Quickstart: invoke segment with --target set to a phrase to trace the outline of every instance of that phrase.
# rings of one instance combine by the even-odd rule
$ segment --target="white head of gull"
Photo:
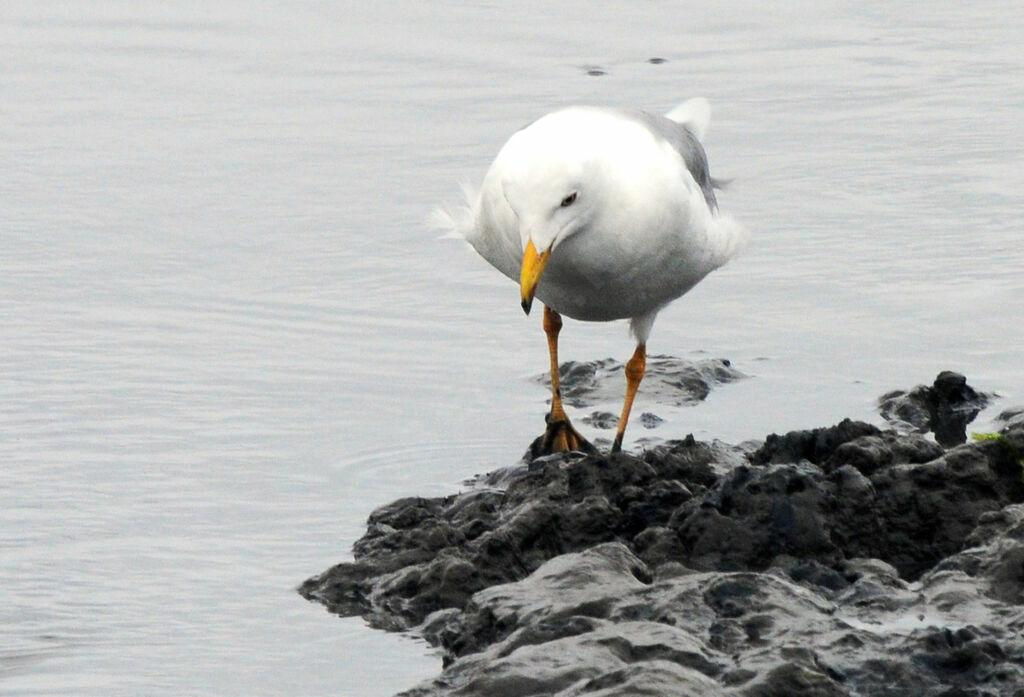
[[[645,369],[646,344],[657,313],[735,255],[747,242],[744,227],[719,210],[702,140],[710,119],[710,106],[704,98],[691,99],[665,115],[597,107],[570,107],[549,113],[512,135],[499,152],[484,179],[478,195],[467,192],[468,204],[461,212],[439,212],[439,224],[467,240],[484,259],[520,285],[520,303],[528,315],[535,297],[544,304],[544,325],[551,359],[552,403],[541,451],[594,450],[570,424],[560,398],[557,345],[562,315],[585,321],[628,319],[638,347],[626,365],[627,392],[612,452],[620,450],[632,403]]]

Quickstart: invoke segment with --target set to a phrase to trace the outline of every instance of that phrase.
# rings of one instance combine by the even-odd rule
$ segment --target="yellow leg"
[[[645,344],[639,343],[632,357],[625,366],[625,372],[627,383],[627,390],[616,436],[613,443],[612,452],[619,452],[632,406],[638,387],[644,376],[646,363],[646,353]]]
[[[562,322],[560,314],[545,306],[543,316],[543,327],[546,334],[549,352],[552,393],[552,405],[551,412],[553,416],[557,416],[560,420],[566,420],[560,394],[560,378],[557,351],[558,336],[562,327]]]
[[[547,337],[549,351],[552,392],[551,410],[547,417],[547,426],[540,450],[546,453],[575,450],[593,450],[592,446],[572,427],[563,407],[560,391],[559,365],[557,354],[558,335],[562,327],[562,321],[559,313],[545,306],[543,320],[543,327]]]

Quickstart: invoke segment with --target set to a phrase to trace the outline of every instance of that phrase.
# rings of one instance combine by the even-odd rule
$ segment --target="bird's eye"
[[[569,206],[573,204],[577,197],[577,192],[573,192],[562,200],[560,205],[564,208]]]

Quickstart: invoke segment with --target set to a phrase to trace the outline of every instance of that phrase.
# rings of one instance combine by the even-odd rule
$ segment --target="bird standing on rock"
[[[705,99],[696,97],[660,117],[646,112],[577,106],[553,111],[513,134],[499,152],[486,175],[478,195],[467,194],[468,205],[456,213],[441,213],[440,224],[466,239],[485,260],[520,285],[521,306],[528,315],[535,297],[544,304],[543,326],[549,346],[552,400],[541,451],[593,450],[592,446],[571,426],[560,397],[557,343],[563,315],[582,321],[628,320],[638,346],[626,366],[626,395],[612,451],[619,452],[633,401],[645,371],[647,340],[657,313],[735,255],[746,242],[746,230],[718,208],[702,139],[710,119],[710,107]]]

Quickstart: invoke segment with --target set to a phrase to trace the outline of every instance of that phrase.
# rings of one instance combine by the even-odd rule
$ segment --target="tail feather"
[[[709,101],[702,97],[695,97],[677,106],[666,114],[666,117],[690,129],[696,136],[698,140],[703,141],[711,119],[711,110]]]

